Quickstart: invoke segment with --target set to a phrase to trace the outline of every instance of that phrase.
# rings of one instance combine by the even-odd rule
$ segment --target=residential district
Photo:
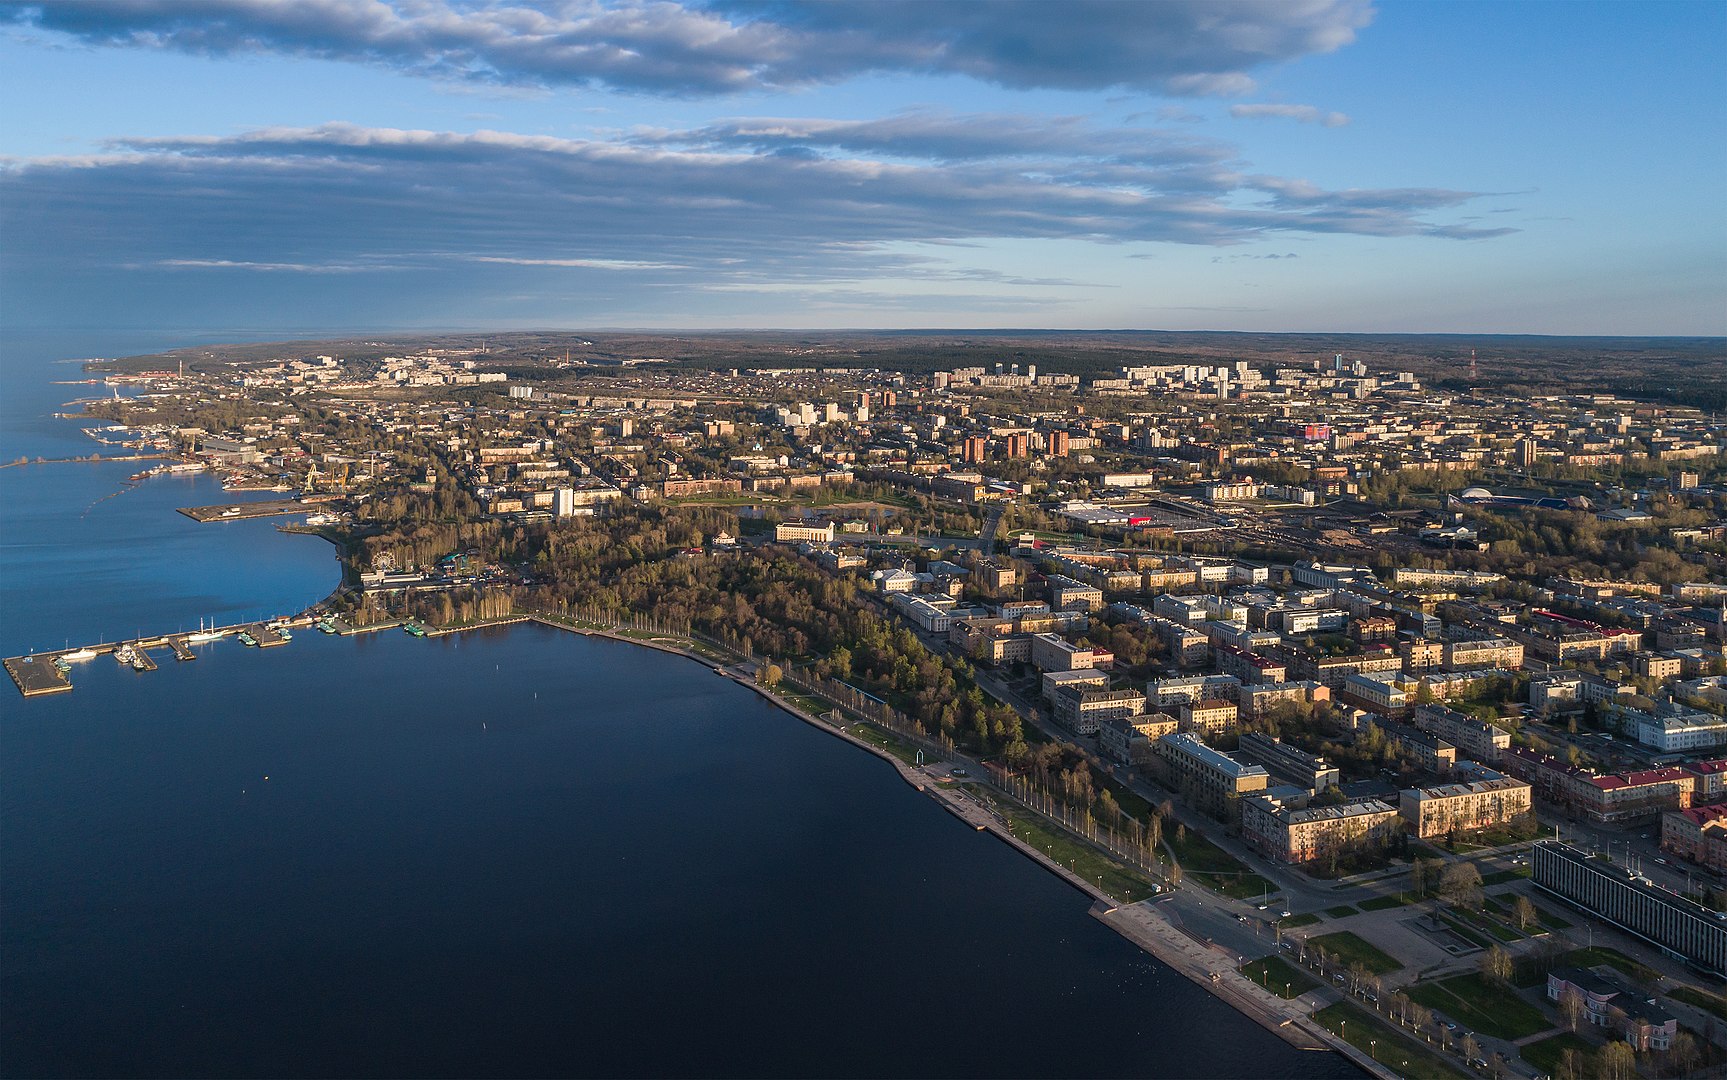
[[[757,677],[872,709],[880,744],[940,748],[946,773],[1038,848],[1201,945],[1212,975],[1330,1033],[1371,1070],[1409,1075],[1664,1076],[1719,1072],[1727,1049],[1727,466],[1720,420],[1681,401],[1636,401],[1571,387],[1516,393],[1455,378],[1438,387],[1340,355],[1141,364],[1075,373],[1012,361],[904,372],[788,348],[734,368],[610,354],[584,338],[556,349],[345,342],[236,359],[205,350],[105,369],[116,396],[91,402],[95,435],[221,472],[230,488],[273,489],[344,550],[351,574],[332,606],[355,624],[409,615],[445,625],[520,610],[667,620],[754,661]]]

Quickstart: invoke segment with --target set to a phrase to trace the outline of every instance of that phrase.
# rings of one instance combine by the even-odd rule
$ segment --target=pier
[[[70,691],[73,687],[65,672],[54,663],[49,654],[4,659],[4,666],[25,698]]]
[[[249,625],[245,629],[256,642],[258,648],[266,648],[279,646],[287,644],[289,639],[269,625],[259,623]]]
[[[305,502],[295,499],[264,500],[195,507],[178,508],[178,512],[198,522],[205,523],[216,521],[242,520],[316,512],[321,508],[318,504]]]
[[[106,642],[81,649],[73,648],[4,659],[4,666],[23,696],[28,698],[70,691],[74,688],[70,676],[70,663],[61,659],[70,656],[83,660],[102,655],[113,656],[123,666],[139,672],[152,672],[160,669],[156,659],[149,654],[151,650],[169,649],[179,662],[199,658],[184,632],[143,637],[128,641]],[[311,618],[303,616],[294,620],[274,620],[213,628],[204,632],[232,636],[245,632],[263,649],[289,644],[289,637],[276,627],[311,625]],[[131,659],[122,660],[116,655],[125,649]]]

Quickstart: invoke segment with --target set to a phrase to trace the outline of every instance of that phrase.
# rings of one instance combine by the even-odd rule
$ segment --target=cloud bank
[[[1012,88],[1101,89],[1115,87],[1182,95],[1241,95],[1254,90],[1253,69],[1348,46],[1374,14],[1366,0],[1073,0],[1057,4],[952,0],[720,0],[704,4],[655,0],[467,3],[449,0],[62,0],[13,5],[0,16],[40,32],[92,45],[173,51],[208,56],[277,55],[361,63],[419,76],[517,86],[580,86],[672,96],[701,96],[794,88],[882,73],[961,76]]]
[[[11,162],[0,168],[0,230],[7,238],[8,289],[91,300],[89,281],[120,290],[191,278],[324,284],[327,290],[358,288],[364,281],[468,283],[527,282],[545,294],[600,280],[611,290],[682,289],[688,293],[849,286],[919,288],[917,282],[966,282],[979,296],[1076,284],[1062,279],[1017,277],[966,264],[966,246],[1003,239],[1232,246],[1278,236],[1326,234],[1481,239],[1513,231],[1478,227],[1454,214],[1478,193],[1434,188],[1328,190],[1302,180],[1250,173],[1227,144],[1149,130],[1102,129],[1073,118],[919,111],[881,120],[781,119],[725,121],[686,130],[635,131],[605,142],[497,132],[456,133],[336,124],[261,129],[234,136],[128,137],[93,155]]]

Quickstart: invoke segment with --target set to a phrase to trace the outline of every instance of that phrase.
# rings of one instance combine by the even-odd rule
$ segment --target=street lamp
[[[1370,1039],[1370,1056],[1375,1062],[1377,1061],[1376,1054],[1377,1039]]]

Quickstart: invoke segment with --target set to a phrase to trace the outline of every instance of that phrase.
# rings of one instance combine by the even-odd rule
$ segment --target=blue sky
[[[1343,0],[1123,3],[610,3],[89,0],[0,7],[0,304],[10,326],[312,329],[342,327],[1012,327],[1680,335],[1727,334],[1727,3],[1370,3]]]

